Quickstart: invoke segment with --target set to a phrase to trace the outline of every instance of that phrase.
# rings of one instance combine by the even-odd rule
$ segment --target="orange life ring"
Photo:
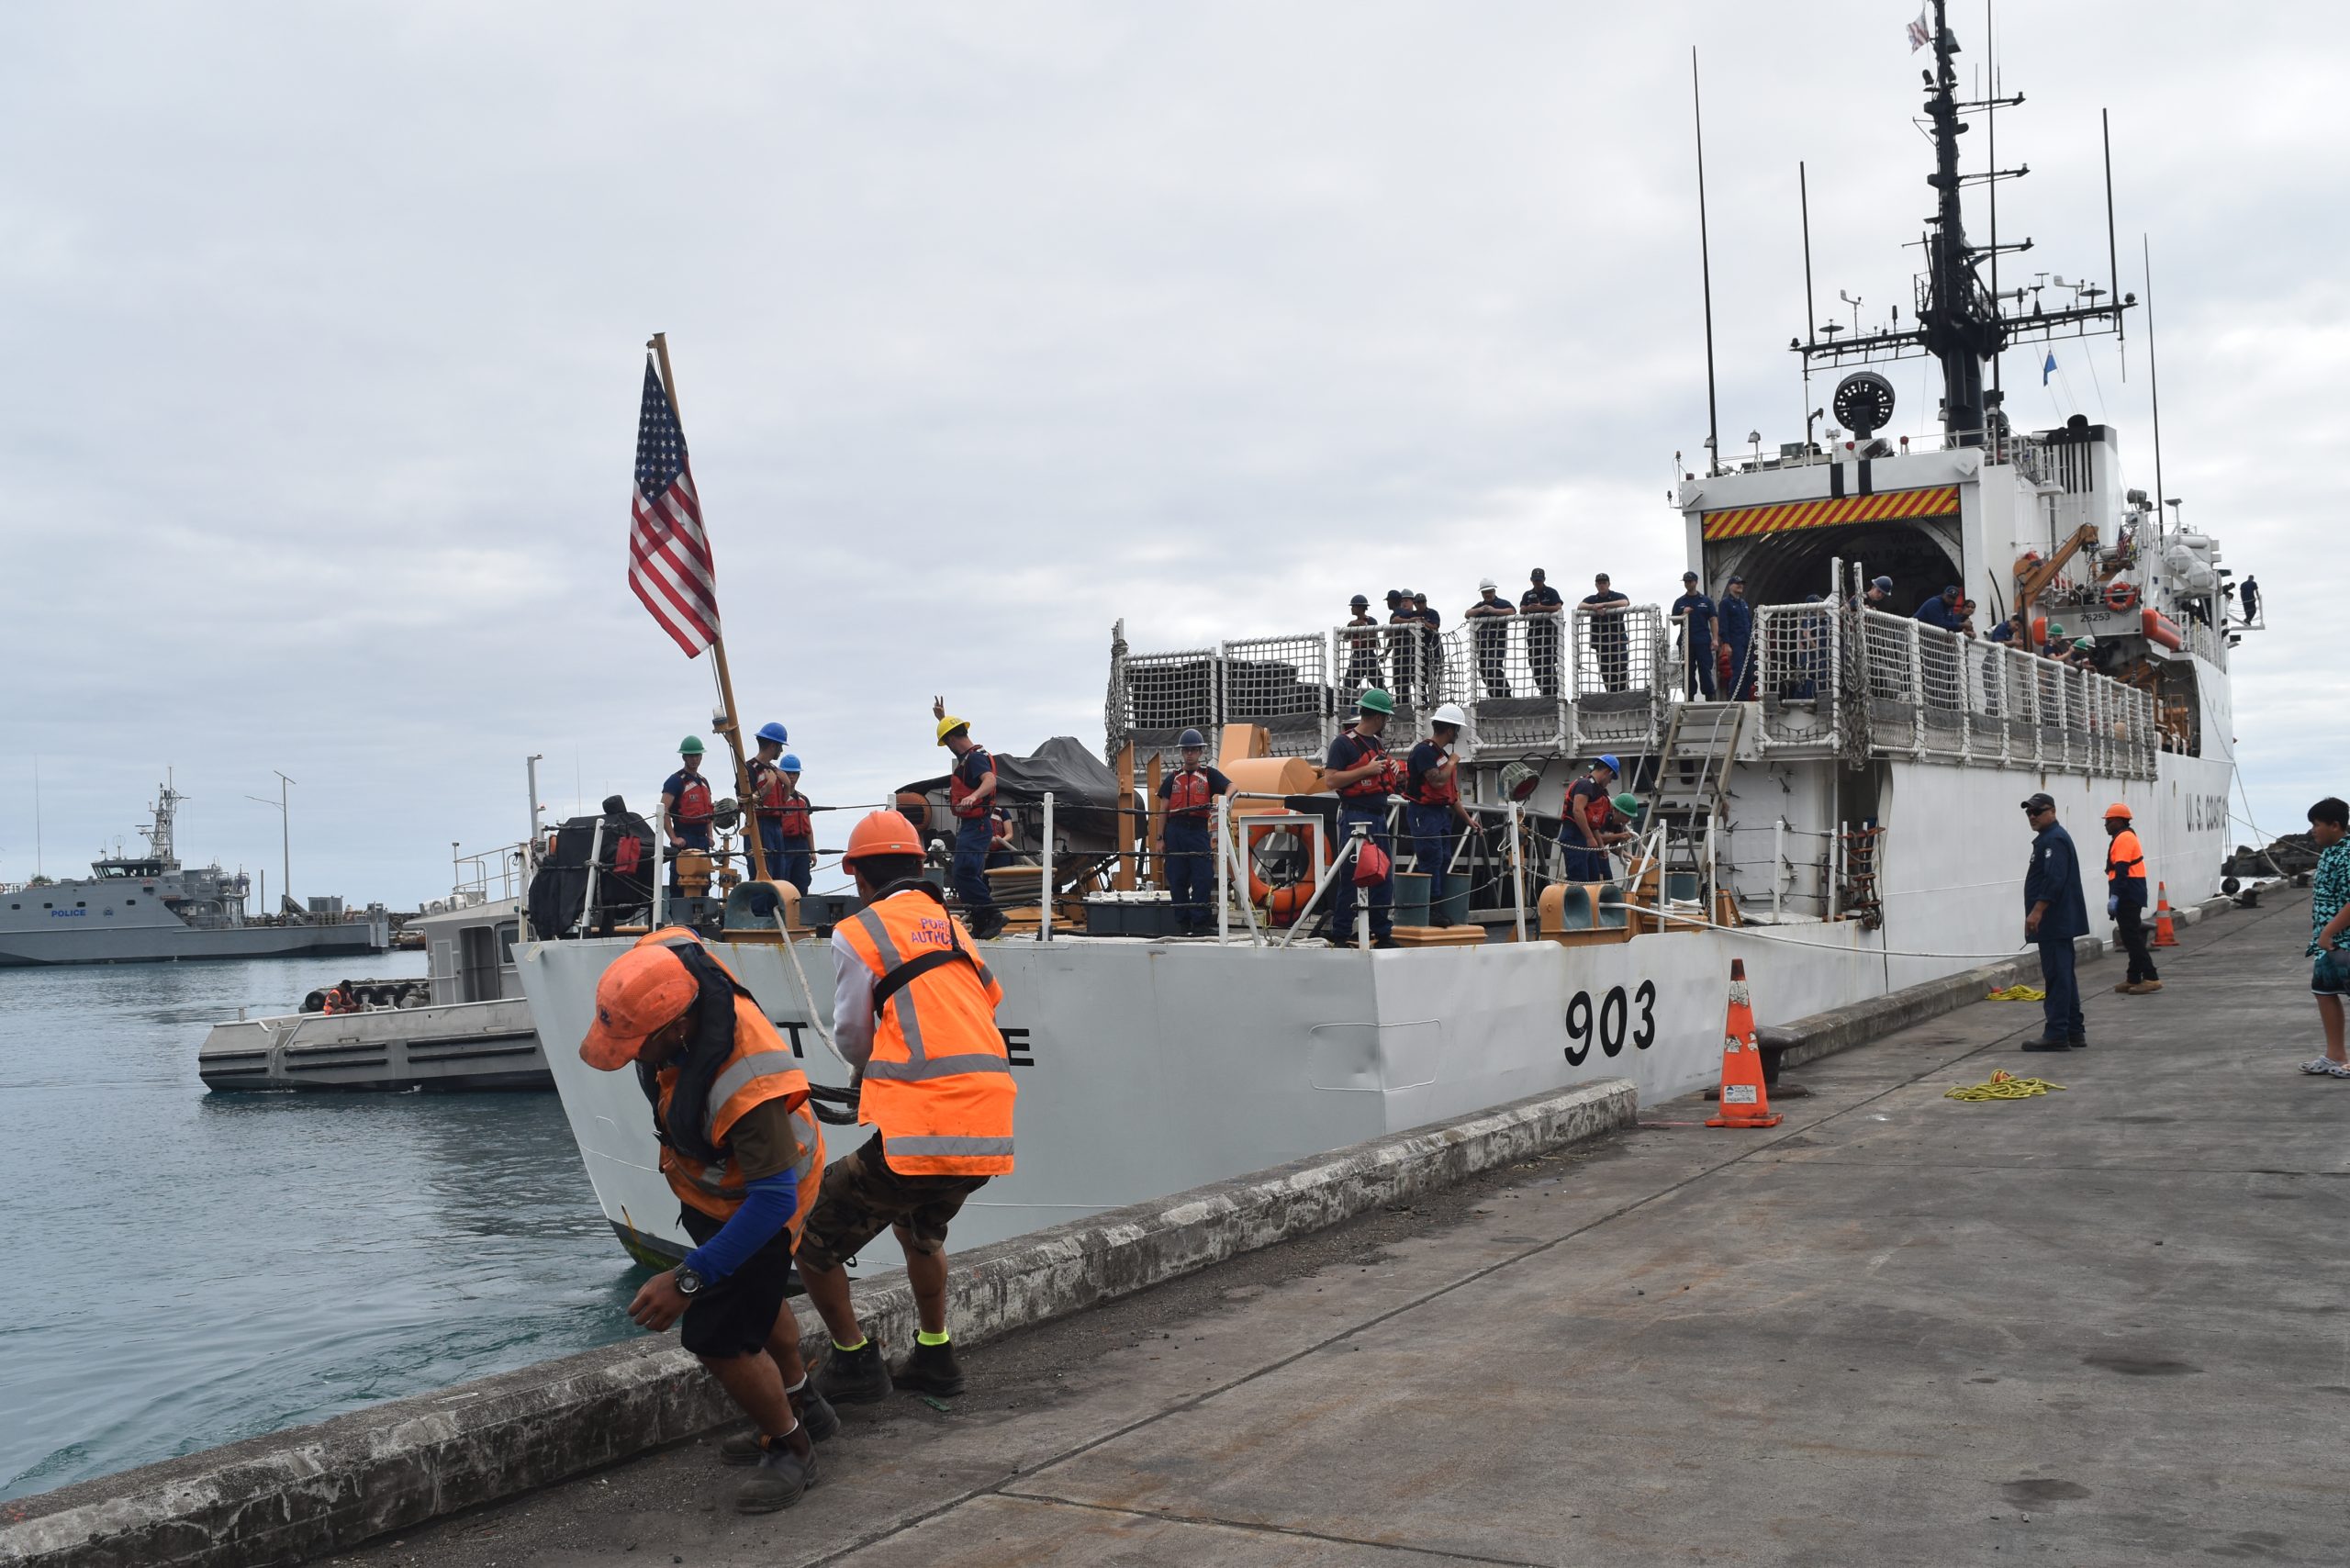
[[[2117,580],[2109,585],[2105,596],[2107,609],[2119,612],[2127,611],[2138,602],[2139,592],[2135,585],[2126,581]]]
[[[1285,926],[1292,924],[1313,897],[1315,882],[1329,864],[1329,845],[1326,834],[1312,834],[1320,848],[1315,856],[1314,879],[1274,887],[1259,872],[1254,851],[1259,836],[1283,833],[1304,833],[1307,831],[1292,823],[1250,823],[1245,817],[1238,820],[1243,863],[1248,867],[1249,902],[1266,910],[1273,924]]]

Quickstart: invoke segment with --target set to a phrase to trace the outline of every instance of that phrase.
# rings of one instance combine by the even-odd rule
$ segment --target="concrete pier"
[[[2092,1047],[2058,1056],[2018,1053],[2040,1017],[2032,1003],[1976,1003],[1795,1071],[1810,1092],[1768,1133],[1706,1130],[1699,1102],[1645,1108],[1639,1127],[1216,1267],[969,1353],[970,1393],[943,1410],[909,1396],[848,1414],[815,1490],[789,1513],[745,1519],[729,1508],[734,1481],[707,1439],[342,1555],[365,1565],[1200,1563],[1933,1563],[2028,1560],[2115,1566],[2176,1559],[2309,1563],[2350,1562],[2350,1487],[2340,1456],[2350,1417],[2349,1081],[2301,1076],[2317,1028],[2306,985],[2306,894],[2183,930],[2158,996],[2117,997],[2118,962],[2084,966]],[[1964,1104],[1942,1092],[2005,1067],[2067,1085],[2040,1100]]]

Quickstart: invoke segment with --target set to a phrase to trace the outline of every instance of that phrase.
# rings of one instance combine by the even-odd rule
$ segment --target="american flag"
[[[648,355],[644,379],[632,510],[629,582],[637,598],[690,658],[704,651],[720,635],[713,563],[694,489],[685,440],[675,409]]]

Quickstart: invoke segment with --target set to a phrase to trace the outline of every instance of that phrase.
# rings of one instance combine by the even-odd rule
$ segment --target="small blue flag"
[[[2047,354],[2043,367],[2043,387],[2047,385],[2050,377],[2057,368],[2055,357],[2051,350]]]

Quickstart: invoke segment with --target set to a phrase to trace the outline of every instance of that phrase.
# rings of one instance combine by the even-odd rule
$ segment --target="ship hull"
[[[129,925],[50,930],[0,930],[0,967],[322,957],[341,954],[370,954],[386,950],[389,941],[388,923],[378,919],[324,925],[258,926],[197,929],[177,924]]]

